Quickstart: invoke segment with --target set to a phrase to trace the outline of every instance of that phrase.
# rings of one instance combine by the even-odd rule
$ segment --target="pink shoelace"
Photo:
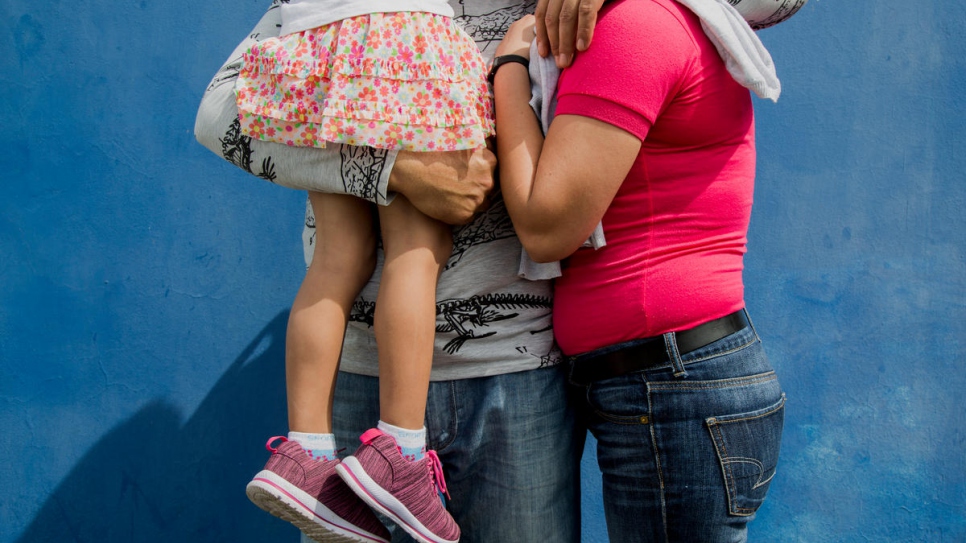
[[[427,450],[426,455],[429,459],[429,469],[435,485],[438,491],[442,492],[448,499],[450,499],[444,478],[441,462],[435,451],[431,450]]]
[[[444,494],[450,500],[450,496],[445,481],[441,462],[435,451],[431,450],[427,450],[425,454],[429,459],[428,466],[432,480],[436,489]],[[363,443],[369,443],[375,438],[386,434],[377,428],[373,428],[361,434],[360,439]],[[401,453],[401,449],[397,443],[396,447]]]

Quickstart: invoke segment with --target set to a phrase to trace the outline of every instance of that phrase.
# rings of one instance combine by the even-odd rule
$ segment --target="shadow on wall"
[[[286,429],[283,368],[285,330],[288,314],[284,312],[273,319],[245,349],[212,389],[190,419],[183,423],[176,407],[163,401],[154,402],[103,437],[88,452],[54,492],[16,543],[79,541],[107,543],[276,540],[290,529],[289,541],[297,541],[297,530],[259,511],[246,497],[243,489],[252,475],[264,464],[268,454],[261,446],[269,436],[281,433]]]

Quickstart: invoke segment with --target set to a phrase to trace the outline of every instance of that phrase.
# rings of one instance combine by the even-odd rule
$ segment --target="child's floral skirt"
[[[239,116],[243,133],[259,139],[297,146],[324,147],[326,142],[410,151],[441,151],[480,148],[493,132],[492,108],[485,78],[485,63],[472,39],[448,17],[420,12],[377,13],[350,18],[310,30],[261,41],[248,49],[236,87]]]

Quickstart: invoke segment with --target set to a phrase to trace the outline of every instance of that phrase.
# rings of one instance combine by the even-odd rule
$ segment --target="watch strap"
[[[495,57],[492,62],[490,71],[487,76],[487,80],[492,86],[497,70],[504,65],[510,63],[518,63],[523,65],[529,69],[529,59],[520,55],[509,54],[511,55],[503,55]]]

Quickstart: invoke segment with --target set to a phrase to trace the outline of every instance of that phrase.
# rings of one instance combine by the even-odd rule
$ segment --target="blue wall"
[[[282,358],[286,312],[301,277],[301,195],[246,176],[194,143],[193,114],[211,75],[267,6],[267,0],[224,2],[4,2],[0,6],[0,233],[0,543],[59,541],[296,541],[295,531],[251,507],[241,489],[262,458],[261,442],[284,427]],[[964,117],[966,0],[906,2],[812,0],[792,21],[760,33],[776,60],[785,90],[778,104],[758,100],[759,179],[747,261],[747,302],[789,396],[781,468],[752,532],[753,541],[797,542],[856,541],[966,542],[966,475],[962,396],[966,388],[966,123]],[[585,462],[585,541],[605,541],[591,447]]]

